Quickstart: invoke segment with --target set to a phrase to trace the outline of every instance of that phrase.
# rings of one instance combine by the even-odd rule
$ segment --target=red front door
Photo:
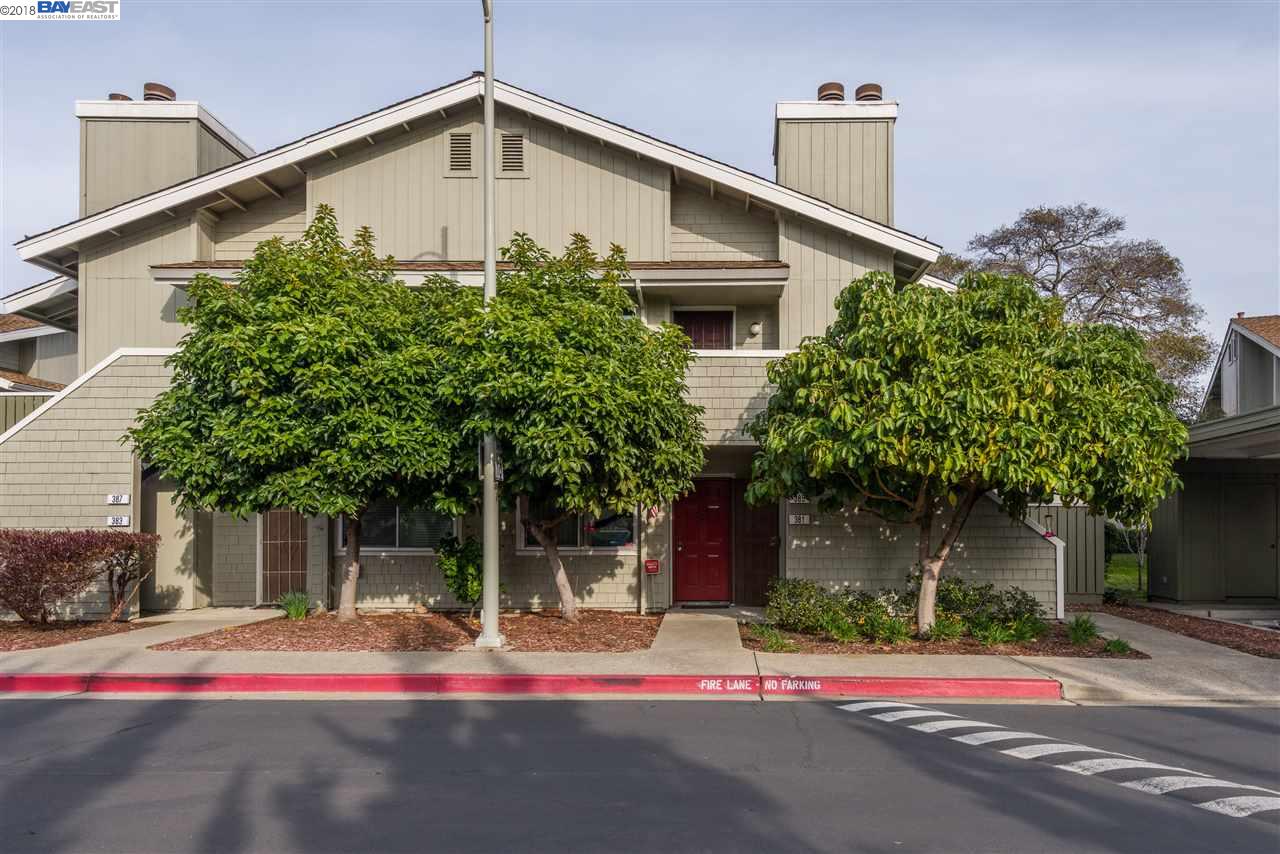
[[[674,512],[675,556],[674,570],[675,602],[727,602],[731,600],[731,531],[732,481],[728,479],[703,479],[695,481],[694,491],[676,502]]]

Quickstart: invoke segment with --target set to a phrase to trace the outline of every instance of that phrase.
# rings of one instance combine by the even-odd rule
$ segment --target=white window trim
[[[414,555],[433,556],[437,554],[436,549],[422,547],[374,546],[362,544],[360,550],[361,556],[403,555],[410,556]],[[342,545],[344,529],[343,517],[339,517],[333,528],[333,554],[345,556],[347,552],[346,546]],[[452,521],[452,535],[461,541],[462,537],[461,518],[455,516]],[[400,504],[396,501],[397,513],[397,533],[398,531],[398,516]]]
[[[740,350],[737,344],[737,305],[682,305],[672,304],[670,307],[671,321],[675,325],[674,316],[676,312],[723,312],[727,311],[731,313],[731,325],[730,348],[719,350],[701,350],[695,349],[695,353],[727,353]]]
[[[571,555],[635,555],[637,551],[636,539],[639,537],[640,521],[638,508],[633,508],[633,538],[631,544],[623,546],[557,546],[559,552]],[[516,553],[520,555],[542,555],[545,551],[539,546],[530,546],[526,544],[522,518],[526,499],[522,497],[517,501],[514,515],[515,519]],[[580,519],[583,514],[579,513],[576,516]]]

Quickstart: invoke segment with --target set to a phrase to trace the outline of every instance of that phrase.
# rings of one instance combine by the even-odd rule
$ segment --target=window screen
[[[441,539],[453,532],[453,519],[428,508],[414,508],[400,507],[399,512],[399,548],[436,549]]]
[[[728,350],[733,348],[733,325],[734,316],[732,311],[685,311],[675,310],[673,314],[673,322],[682,328],[692,341],[692,348],[699,350]]]

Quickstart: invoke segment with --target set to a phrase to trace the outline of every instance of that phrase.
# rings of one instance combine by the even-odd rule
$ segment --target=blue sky
[[[1159,239],[1183,260],[1216,337],[1233,312],[1275,313],[1280,304],[1280,3],[1068,3],[545,2],[497,0],[497,76],[519,85],[771,178],[772,109],[776,100],[810,98],[822,80],[877,81],[902,105],[896,133],[896,224],[954,249],[1034,204],[1088,201],[1128,217],[1130,236]],[[75,99],[104,97],[109,90],[138,93],[146,79],[167,82],[185,99],[198,99],[259,151],[466,75],[481,64],[479,2],[149,2],[122,0],[122,20],[114,23],[0,23],[0,295],[45,277],[16,258],[13,241],[75,217],[78,180]]]

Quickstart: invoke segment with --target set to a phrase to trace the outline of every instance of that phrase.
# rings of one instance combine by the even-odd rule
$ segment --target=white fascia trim
[[[64,331],[55,327],[44,325],[17,330],[5,333],[0,333],[0,343],[3,343],[26,340],[60,333]]]
[[[593,117],[495,80],[497,101],[536,117],[604,141],[673,167],[679,168],[758,199],[768,205],[778,207],[931,263],[938,258],[940,246],[838,208],[760,177],[692,153],[599,118]]]
[[[674,267],[669,269],[655,270],[631,270],[631,279],[643,285],[653,283],[688,283],[693,284],[716,283],[732,284],[747,281],[785,282],[789,280],[790,271],[787,267],[771,268],[682,269]]]
[[[957,289],[956,285],[942,278],[930,275],[926,273],[918,279],[919,283],[926,286],[940,289],[949,292],[954,293]]]
[[[470,78],[438,91],[413,99],[384,111],[359,118],[333,129],[316,133],[275,150],[197,177],[175,187],[145,196],[16,244],[20,257],[26,260],[60,249],[109,230],[214,193],[231,185],[265,175],[270,172],[356,141],[441,109],[447,109],[464,100],[479,96],[482,89],[480,78]]]
[[[75,102],[76,118],[119,118],[196,119],[245,158],[253,157],[256,153],[255,149],[233,132],[197,101],[137,101],[79,100]]]
[[[846,101],[835,102],[813,101],[787,101],[776,103],[775,120],[872,119],[896,119],[899,112],[899,105],[897,101],[880,101],[868,102]]]
[[[13,313],[32,308],[47,300],[76,291],[78,287],[78,280],[66,277],[60,277],[28,287],[12,294],[0,302],[0,313]]]
[[[119,359],[127,357],[157,357],[166,358],[177,352],[179,348],[147,348],[125,347],[116,350],[54,395],[48,400],[0,435],[0,444],[2,444],[62,400]]]

